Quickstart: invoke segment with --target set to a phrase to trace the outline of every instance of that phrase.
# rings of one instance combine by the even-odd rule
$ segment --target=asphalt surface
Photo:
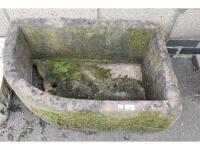
[[[105,132],[86,132],[75,130],[62,128],[58,126],[48,124],[40,119],[28,110],[20,101],[16,96],[13,97],[12,104],[10,110],[11,112],[8,121],[4,125],[0,127],[0,141],[199,141],[200,139],[200,76],[200,72],[194,72],[192,68],[192,63],[191,59],[181,58],[172,58],[172,62],[175,72],[177,76],[180,89],[183,100],[183,111],[181,116],[174,125],[170,128],[164,131],[156,133],[127,133]]]

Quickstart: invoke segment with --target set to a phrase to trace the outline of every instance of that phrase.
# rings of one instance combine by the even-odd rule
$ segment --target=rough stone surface
[[[108,131],[112,130],[133,131],[149,131],[147,132],[159,131],[166,128],[173,123],[179,116],[181,112],[181,100],[176,78],[171,65],[171,62],[167,53],[164,36],[162,31],[158,25],[139,21],[124,21],[126,20],[112,21],[82,20],[72,20],[64,19],[58,20],[33,19],[21,20],[14,22],[7,37],[4,52],[4,74],[6,79],[10,86],[20,98],[25,105],[33,112],[47,121],[53,122],[66,127],[83,129],[88,130],[101,130]],[[47,57],[51,53],[63,55],[60,46],[65,46],[65,52],[72,53],[72,56],[77,56],[75,50],[80,50],[79,46],[91,48],[89,49],[81,49],[86,56],[90,56],[101,57],[110,52],[109,57],[113,60],[117,56],[122,59],[128,54],[133,59],[137,55],[140,59],[140,63],[143,59],[145,82],[148,90],[146,94],[149,101],[119,101],[113,101],[105,100],[103,101],[57,97],[42,91],[31,85],[32,65],[32,57],[34,57],[35,49],[48,48],[45,52]],[[72,42],[71,44],[76,46],[73,51],[69,51],[70,44],[57,44],[61,36],[71,38],[67,27],[73,26],[73,37],[79,34],[76,29],[85,29],[80,31],[84,34],[89,28],[98,26],[102,30],[81,36],[81,39],[84,39],[84,44],[77,39],[75,40],[76,44]],[[118,27],[122,33],[126,33],[127,29],[135,33],[129,35],[127,41],[120,36],[122,34],[117,34],[116,39],[112,41],[108,44],[104,36],[99,36],[103,33],[107,33],[106,27]],[[46,33],[54,37],[51,44],[46,38],[37,41],[32,34],[27,34],[22,26],[26,26],[26,29],[37,27],[38,32],[41,26],[46,30],[37,34]],[[94,35],[99,38],[101,42],[97,40],[98,48],[89,39]],[[154,36],[150,39],[142,40],[145,36],[147,31],[152,31]],[[61,30],[67,29],[66,32],[53,32],[57,30],[58,24]],[[115,46],[119,44],[115,41],[122,38],[121,45]],[[116,48],[114,53],[111,49],[113,43]],[[55,47],[54,51],[50,51],[53,42]],[[34,43],[32,43],[30,39],[34,39]],[[30,44],[33,44],[30,51]],[[92,53],[87,53],[90,49]],[[129,47],[122,48],[124,45]],[[37,51],[38,54],[43,51]],[[100,54],[95,47],[101,52]],[[124,44],[128,41],[128,45]],[[141,128],[135,127],[140,126]]]
[[[95,62],[79,61],[74,61],[67,59],[51,60],[45,59],[47,60],[43,60],[35,59],[34,63],[37,69],[35,75],[38,74],[39,78],[42,78],[42,82],[44,91],[48,92],[55,95],[70,98],[84,99],[111,100],[137,100],[145,99],[145,93],[142,81],[142,76],[141,65],[137,64],[109,64]]]
[[[118,62],[129,61],[138,61],[145,57],[146,51],[147,53],[148,44],[154,36],[154,30],[156,27],[151,24],[146,23],[139,21],[122,21],[118,20],[112,21],[85,20],[71,20],[63,18],[55,21],[54,20],[48,21],[44,19],[36,21],[31,21],[27,22],[28,26],[22,28],[22,32],[23,32],[32,50],[33,57],[37,58],[41,58],[52,57],[52,58],[59,57],[83,59],[114,60]],[[39,26],[45,26],[44,28],[40,28]]]
[[[0,92],[0,124],[1,124],[6,121],[6,120],[8,116],[8,112],[7,110],[8,106],[6,97],[3,95],[2,90]],[[5,39],[6,38],[0,38],[0,85],[1,89],[4,83],[3,82],[3,62],[2,55]]]
[[[128,78],[135,79],[141,81],[142,81],[142,68],[141,64],[126,64],[120,63],[122,64],[99,64],[98,67],[106,69],[109,69],[112,76],[112,78],[125,77],[127,76]]]

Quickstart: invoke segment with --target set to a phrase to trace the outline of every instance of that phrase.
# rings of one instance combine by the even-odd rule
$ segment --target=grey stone
[[[33,122],[33,127],[31,127],[35,130],[31,133],[27,133],[24,138],[21,138],[22,141],[125,141],[124,137],[127,136],[129,137],[129,141],[200,141],[200,103],[199,98],[193,101],[193,93],[199,92],[200,86],[200,74],[193,71],[192,67],[191,59],[179,58],[171,58],[174,70],[178,79],[179,83],[180,91],[183,97],[183,111],[181,116],[179,120],[170,128],[164,131],[156,133],[144,133],[122,132],[101,132],[81,131],[72,129],[62,128],[58,126],[46,123],[43,121],[46,125],[42,125],[41,120],[30,111],[24,105],[17,96],[14,96],[12,100],[13,105],[20,105],[21,111],[14,112],[12,111],[8,120],[5,125],[0,127],[0,141],[7,141],[11,140],[18,141],[19,137],[26,128],[26,122]]]
[[[7,119],[9,112],[8,113],[8,108],[10,101],[9,97],[4,96],[7,95],[8,96],[10,96],[6,94],[9,94],[8,90],[7,92],[6,90],[5,83],[5,79],[3,77],[3,64],[2,55],[5,39],[6,38],[0,38],[0,89],[1,87],[0,96],[0,124],[3,124]]]
[[[9,111],[8,113],[8,106],[9,106],[7,102],[8,102],[7,98],[1,93],[0,94],[0,125],[4,123],[7,119]]]
[[[170,120],[169,125],[172,125],[180,115],[182,108],[181,99],[177,82],[165,44],[165,40],[164,35],[159,25],[146,22],[118,20],[114,21],[91,20],[77,19],[32,19],[16,20],[11,26],[7,37],[3,56],[4,76],[9,85],[21,100],[30,110],[43,119],[51,123],[56,123],[60,125],[73,128],[77,128],[85,130],[114,130],[111,128],[123,130],[132,130],[131,126],[117,122],[116,126],[110,126],[109,121],[107,128],[107,121],[111,119],[118,120],[139,118],[142,112],[149,112],[148,115],[160,113],[159,118],[164,118],[163,121]],[[52,95],[40,90],[32,85],[32,60],[35,58],[55,58],[55,56],[59,57],[82,58],[94,58],[92,59],[102,58],[116,61],[118,57],[120,61],[127,61],[134,60],[143,64],[143,74],[145,81],[147,100],[129,101],[115,101],[107,100],[101,101],[97,100],[79,99],[59,97]],[[125,43],[134,41],[134,35],[141,32],[141,28],[143,33],[147,32],[154,33],[145,46],[141,48],[141,44],[136,48],[137,42],[133,47],[132,43]],[[149,34],[144,34],[147,36],[137,36],[143,41]],[[72,120],[81,116],[85,119]],[[124,42],[124,37],[132,37]],[[98,124],[88,127],[93,122]],[[118,50],[113,54],[113,48]],[[99,36],[104,33],[108,36]],[[159,125],[156,131],[161,130]],[[95,120],[96,118],[100,119],[97,123]],[[110,41],[103,39],[107,37]],[[89,115],[87,118],[84,114]],[[111,30],[116,28],[119,30]],[[106,33],[113,33],[107,35]],[[141,53],[142,50],[146,52]],[[128,45],[125,49],[123,48]],[[136,34],[131,34],[133,32]]]

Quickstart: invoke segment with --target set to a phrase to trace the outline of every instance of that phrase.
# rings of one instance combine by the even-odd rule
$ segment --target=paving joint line
[[[166,37],[166,39],[168,39],[172,33],[172,32],[174,28],[177,24],[177,21],[180,16],[188,10],[186,9],[177,9],[173,17],[173,19],[171,25],[171,26],[168,33]]]

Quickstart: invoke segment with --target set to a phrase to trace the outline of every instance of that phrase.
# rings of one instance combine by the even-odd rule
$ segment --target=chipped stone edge
[[[1,37],[0,40],[0,89],[1,87],[0,94],[0,125],[4,123],[7,120],[9,113],[8,109],[10,102],[11,93],[8,92],[6,87],[5,78],[3,76],[3,57],[2,57],[4,46],[5,41],[5,37]]]

